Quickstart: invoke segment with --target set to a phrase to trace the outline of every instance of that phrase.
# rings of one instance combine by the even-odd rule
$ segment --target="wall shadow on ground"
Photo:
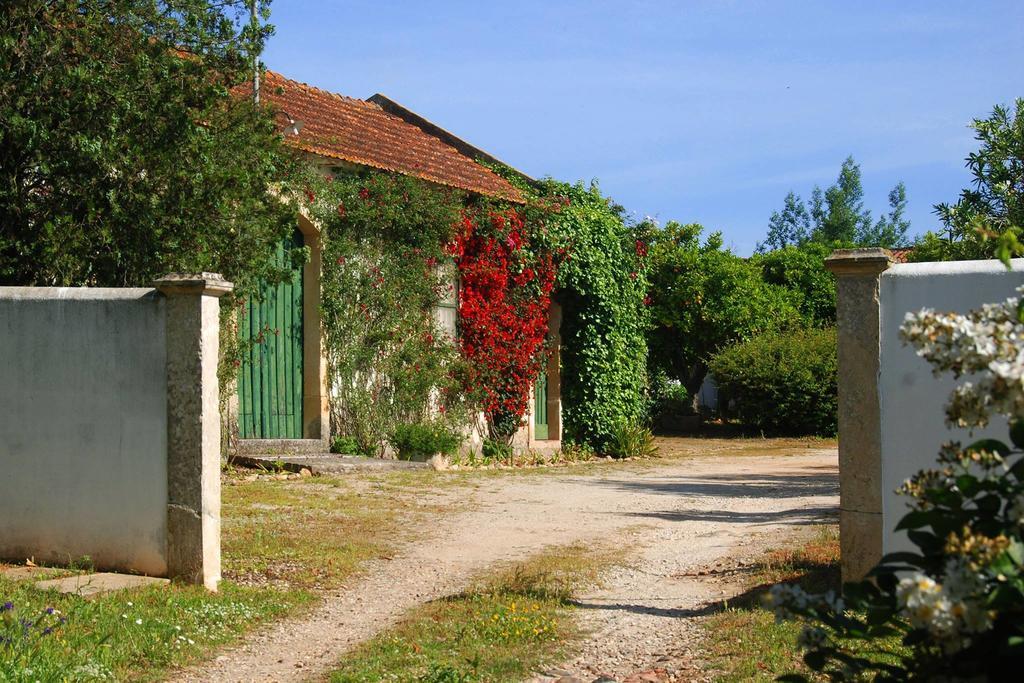
[[[735,473],[636,479],[612,479],[594,480],[593,485],[644,494],[659,494],[689,497],[769,498],[776,499],[815,496],[827,496],[838,495],[839,489],[838,476],[834,467],[828,466],[806,467],[800,472],[777,474]]]

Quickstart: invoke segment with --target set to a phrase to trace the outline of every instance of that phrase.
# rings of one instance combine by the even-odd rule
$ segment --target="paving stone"
[[[36,582],[35,587],[42,590],[54,589],[62,593],[76,594],[87,598],[110,592],[154,585],[169,585],[169,579],[114,573],[95,573],[41,581]]]
[[[669,680],[669,675],[665,669],[654,669],[636,673],[624,679],[622,683],[663,683]]]

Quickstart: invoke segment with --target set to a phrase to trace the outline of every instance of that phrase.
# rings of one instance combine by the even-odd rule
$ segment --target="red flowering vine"
[[[522,217],[514,208],[499,212],[492,211],[478,216],[463,215],[458,236],[451,249],[459,271],[461,284],[459,310],[461,351],[470,364],[469,387],[479,395],[492,439],[508,443],[520,425],[528,406],[530,389],[540,372],[543,360],[552,290],[555,281],[556,265],[552,254],[532,243]]]

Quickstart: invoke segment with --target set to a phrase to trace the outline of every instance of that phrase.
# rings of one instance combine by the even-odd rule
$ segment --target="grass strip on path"
[[[436,516],[455,507],[436,491],[444,484],[432,471],[385,472],[380,475],[248,481],[237,477],[223,488],[222,546],[225,577],[244,584],[315,589],[335,588],[355,574],[366,560],[390,555],[407,533],[425,513]]]
[[[776,623],[772,611],[763,606],[762,599],[772,585],[782,582],[793,582],[812,592],[823,592],[830,589],[838,590],[840,586],[838,529],[833,525],[819,527],[811,537],[799,543],[768,551],[754,566],[746,581],[746,592],[737,598],[731,599],[724,610],[709,617],[703,624],[705,632],[705,660],[719,682],[772,681],[779,675],[794,672],[809,673],[802,661],[802,653],[795,645],[802,626],[795,622]]]
[[[601,569],[622,561],[625,551],[573,545],[548,550],[510,568],[499,570],[462,594],[438,600],[412,610],[397,626],[375,637],[348,655],[331,677],[332,683],[391,681],[421,681],[433,683],[461,683],[520,680],[543,666],[564,658],[570,645],[582,635],[573,623],[571,599],[580,589],[597,584]]]

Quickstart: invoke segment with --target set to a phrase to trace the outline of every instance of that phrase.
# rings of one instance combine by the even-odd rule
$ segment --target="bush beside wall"
[[[719,405],[744,423],[768,433],[797,435],[812,434],[831,436],[837,432],[837,338],[835,329],[803,330],[765,335],[727,347],[712,358],[709,368],[719,385]]]

